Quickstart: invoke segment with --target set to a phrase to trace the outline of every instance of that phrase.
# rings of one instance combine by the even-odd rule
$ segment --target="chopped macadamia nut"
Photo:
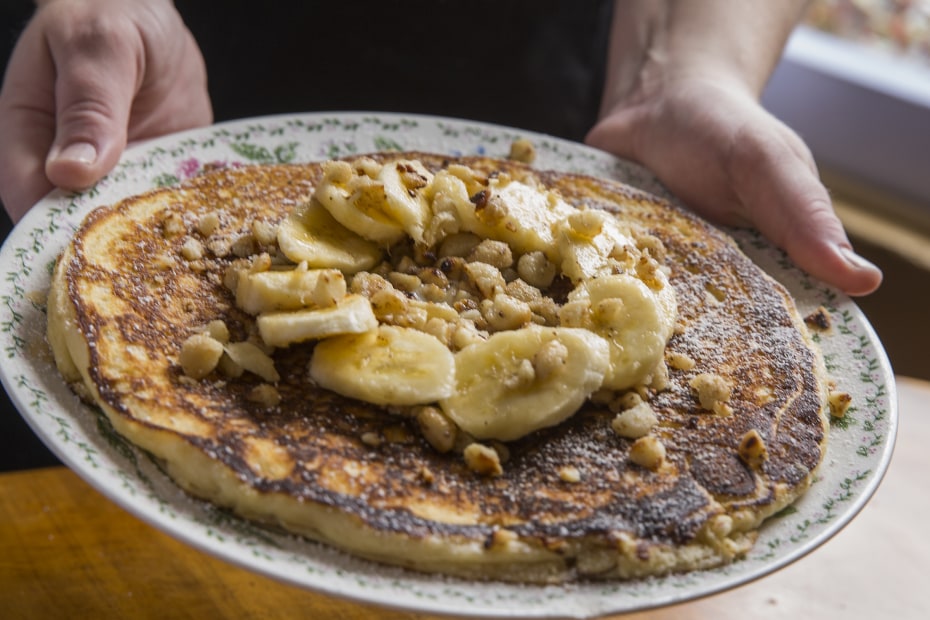
[[[710,373],[703,373],[698,375],[691,380],[690,385],[696,393],[700,403],[703,408],[719,414],[727,414],[732,412],[727,405],[731,395],[732,389],[730,385],[724,377]]]
[[[233,241],[230,247],[230,250],[232,254],[240,258],[246,258],[257,253],[258,247],[254,235],[247,233],[241,235]]]
[[[471,470],[480,475],[492,477],[501,475],[503,471],[499,456],[497,451],[490,447],[479,443],[472,443],[465,448],[463,455],[466,466]]]
[[[581,481],[581,473],[575,466],[563,466],[558,471],[558,476],[563,482],[570,483],[577,483]]]
[[[442,241],[439,248],[439,257],[443,258],[448,257],[459,257],[463,258],[469,254],[477,245],[481,243],[482,239],[473,233],[458,233],[449,236]]]
[[[266,383],[255,386],[250,392],[247,397],[250,401],[254,402],[268,408],[272,408],[281,403],[281,395],[275,387]]]
[[[383,444],[383,437],[379,434],[375,432],[366,432],[361,435],[360,439],[362,443],[370,447],[378,447]]]
[[[211,212],[201,216],[196,225],[196,230],[204,237],[209,237],[220,227],[220,220],[219,215],[215,212]]]
[[[263,246],[270,246],[276,243],[277,232],[277,228],[269,222],[256,220],[252,222],[251,230],[254,240],[259,244]]]
[[[406,427],[398,424],[389,426],[384,429],[383,432],[384,439],[389,443],[398,444],[406,444],[413,441],[414,437]]]
[[[832,417],[839,418],[844,417],[851,404],[852,398],[850,394],[843,392],[834,390],[829,393],[828,398],[829,409]]]
[[[423,467],[419,470],[418,475],[420,479],[424,484],[428,486],[434,483],[436,478],[434,473],[429,468]]]
[[[423,406],[416,408],[416,418],[423,435],[433,448],[442,453],[448,452],[455,446],[457,426],[436,407],[432,406]]]
[[[685,370],[683,371],[692,370],[696,365],[695,360],[686,354],[678,352],[670,352],[667,356],[667,362],[670,367],[677,370]]]
[[[183,220],[181,216],[175,213],[172,213],[165,218],[162,225],[162,234],[165,239],[172,239],[180,236],[186,234],[187,230]]]
[[[352,293],[364,295],[370,299],[373,295],[379,291],[392,288],[389,282],[383,277],[375,273],[361,272],[354,275],[351,282],[350,289]]]
[[[756,429],[752,429],[742,436],[738,449],[739,457],[748,465],[752,467],[758,467],[768,458],[767,449],[764,441],[760,433]]]
[[[544,289],[550,286],[556,274],[556,266],[540,250],[521,255],[517,262],[517,272],[520,278],[529,284],[538,288]]]
[[[634,391],[629,391],[615,397],[612,397],[608,404],[609,411],[616,413],[633,408],[644,402],[643,397],[638,393]]]
[[[257,375],[270,383],[275,383],[280,380],[280,376],[274,367],[274,363],[270,356],[263,351],[256,345],[251,342],[245,341],[226,344],[224,350],[233,362],[244,369]]]
[[[512,160],[527,164],[532,164],[536,158],[536,150],[534,144],[528,139],[524,138],[520,138],[512,141],[509,153],[508,158]]]
[[[207,375],[215,369],[223,353],[223,344],[206,334],[192,334],[182,345],[179,357],[179,362],[186,376],[196,379],[201,379]]]
[[[232,240],[224,235],[219,237],[213,237],[206,241],[207,248],[215,257],[224,258],[230,254]]]
[[[408,315],[409,305],[408,298],[402,293],[392,287],[377,291],[370,298],[372,309],[376,317],[382,322],[392,323],[403,322],[404,318]]]
[[[353,178],[353,166],[346,161],[336,161],[327,161],[322,164],[324,181],[330,182],[334,184],[345,184]],[[361,163],[357,161],[356,164]]]
[[[712,519],[709,524],[709,529],[715,538],[724,538],[730,535],[733,529],[733,520],[729,515],[721,514]]]
[[[513,256],[510,247],[504,242],[489,239],[485,239],[472,249],[465,258],[470,261],[477,261],[489,264],[501,270],[511,266],[513,263]]]
[[[543,345],[535,354],[532,362],[536,377],[543,381],[547,380],[551,376],[555,375],[563,371],[568,361],[568,357],[569,353],[567,347],[559,340],[553,339]]]
[[[652,407],[646,402],[640,401],[639,403],[628,409],[619,413],[614,419],[611,424],[614,431],[622,437],[633,439],[638,439],[649,434],[658,422],[658,418]]]
[[[805,324],[814,329],[825,331],[831,327],[831,321],[829,311],[824,306],[820,306],[815,311],[804,318]]]
[[[636,247],[653,258],[659,261],[665,261],[667,254],[667,250],[661,239],[651,234],[641,233],[636,236]]]
[[[272,266],[272,261],[271,256],[267,253],[262,253],[251,258],[251,265],[249,269],[249,273],[257,273],[269,271]],[[306,271],[307,267],[306,263],[302,263],[294,270]]]
[[[167,271],[173,269],[178,264],[174,256],[163,254],[159,254],[152,259],[152,267],[161,271]]]
[[[486,300],[481,304],[482,313],[490,329],[494,331],[500,331],[517,329],[530,323],[533,314],[528,304],[503,293],[495,294],[492,300]]]
[[[473,321],[463,318],[459,318],[453,326],[452,337],[452,342],[454,349],[459,350],[463,349],[470,345],[485,341],[488,337],[487,334],[478,329]]]
[[[567,216],[565,220],[565,224],[570,232],[576,236],[588,239],[592,239],[601,233],[604,229],[605,220],[608,218],[604,212],[595,210],[589,210],[585,209],[574,212]]]
[[[196,239],[192,237],[189,237],[182,246],[180,251],[181,255],[185,260],[192,261],[201,259],[204,255],[203,245]]]
[[[636,265],[636,272],[638,277],[651,288],[655,290],[661,289],[664,284],[663,280],[659,276],[660,267],[658,262],[647,255],[642,255]]]
[[[523,302],[532,303],[537,302],[543,298],[541,291],[537,288],[525,282],[524,280],[518,278],[508,282],[505,288],[505,293]]]
[[[205,332],[211,337],[223,344],[228,343],[230,336],[228,328],[224,321],[220,320],[213,320],[206,325]]]
[[[505,529],[495,529],[491,535],[488,546],[491,548],[502,547],[512,543],[518,540],[518,535],[511,530]]]
[[[481,262],[470,262],[465,265],[465,271],[471,281],[480,293],[483,298],[492,298],[497,291],[505,288],[506,282],[499,269],[489,264]]]
[[[389,274],[387,279],[398,290],[411,293],[419,289],[422,284],[422,282],[418,276],[395,271]]]
[[[245,370],[243,367],[238,364],[224,351],[224,352],[217,365],[217,369],[225,376],[231,378],[236,378],[240,377],[244,374]]]
[[[633,463],[640,466],[654,471],[660,468],[665,459],[666,453],[665,447],[659,439],[652,435],[647,435],[636,440],[632,445],[630,449],[630,458]]]
[[[661,359],[650,376],[647,380],[647,385],[651,388],[659,392],[666,390],[669,387],[670,381],[668,365]]]

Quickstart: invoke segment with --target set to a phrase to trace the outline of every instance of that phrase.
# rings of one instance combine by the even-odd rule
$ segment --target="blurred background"
[[[857,250],[884,270],[885,280],[879,292],[855,300],[879,334],[896,374],[930,380],[930,329],[927,322],[930,315],[930,0],[814,0],[802,25],[797,28],[762,99],[767,108],[796,130],[809,145]],[[41,466],[56,462],[29,430],[4,395],[0,394],[0,471]],[[0,0],[0,61],[3,67],[18,34],[33,10],[32,0]],[[200,41],[231,38],[228,31],[217,28],[212,13],[204,22],[188,21]],[[204,44],[206,56],[235,54],[235,49],[213,48],[212,53]],[[217,120],[235,116],[237,108],[217,108]],[[0,213],[0,235],[5,236],[11,223]],[[179,9],[197,4],[178,0]],[[563,131],[563,137],[576,137],[569,131]],[[438,110],[453,116],[456,110]]]
[[[814,0],[801,27],[797,28],[762,98],[766,107],[798,132],[811,149],[856,249],[883,269],[886,278],[878,292],[855,300],[878,332],[897,374],[930,380],[930,150],[930,0]]]

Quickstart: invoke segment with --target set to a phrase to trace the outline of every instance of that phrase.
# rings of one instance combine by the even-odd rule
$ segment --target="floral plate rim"
[[[534,166],[615,178],[667,197],[661,185],[644,169],[583,145],[538,133],[486,123],[434,116],[372,112],[324,112],[242,119],[160,138],[128,148],[116,169],[91,189],[79,193],[54,192],[40,202],[14,229],[0,251],[0,350],[0,379],[18,410],[41,439],[69,467],[108,498],[155,527],[199,549],[256,572],[295,585],[360,602],[416,612],[475,617],[590,618],[669,605],[717,593],[757,579],[799,559],[833,536],[863,508],[878,486],[890,460],[897,424],[895,389],[890,364],[869,321],[849,298],[807,277],[756,233],[730,230],[745,252],[791,291],[803,313],[824,305],[836,322],[827,335],[815,334],[839,388],[853,393],[854,403],[847,418],[833,422],[827,457],[809,494],[765,524],[754,550],[743,560],[718,569],[637,581],[536,586],[479,583],[418,574],[349,557],[327,547],[261,528],[181,493],[156,461],[115,434],[103,415],[80,403],[58,375],[44,340],[43,290],[47,290],[52,263],[85,214],[93,207],[139,191],[174,184],[200,171],[205,163],[241,164],[308,161],[378,150],[413,150],[506,157],[510,142],[519,136],[533,140],[540,158]]]

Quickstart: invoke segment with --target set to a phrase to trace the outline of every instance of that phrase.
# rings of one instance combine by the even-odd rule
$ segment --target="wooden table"
[[[427,616],[375,609],[282,584],[207,556],[157,531],[111,503],[64,467],[0,475],[0,617],[11,618],[274,618],[425,620]],[[666,609],[623,616],[628,620],[764,619],[880,619],[911,620],[930,618],[930,533],[928,529],[930,460],[930,383],[899,378],[900,422],[897,447],[889,472],[873,500],[849,526],[811,555],[771,576],[729,592]]]

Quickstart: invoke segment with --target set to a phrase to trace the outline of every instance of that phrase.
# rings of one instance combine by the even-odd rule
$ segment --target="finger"
[[[636,120],[636,114],[634,110],[627,109],[615,112],[605,117],[595,124],[585,137],[584,142],[588,145],[611,153],[621,158],[638,161],[642,159],[637,151],[635,134],[638,124]]]
[[[53,67],[46,48],[34,29],[26,28],[9,60],[0,98],[0,199],[13,221],[17,222],[33,204],[53,188],[45,175],[45,158],[54,135]]]
[[[840,221],[833,209],[828,193],[817,177],[811,159],[803,155],[788,137],[782,136],[778,139],[765,141],[758,138],[742,140],[743,148],[748,150],[733,156],[741,162],[734,171],[734,188],[750,219],[763,234],[786,251],[797,265],[813,276],[851,295],[863,295],[873,292],[881,284],[882,274],[877,267],[855,253]]]
[[[131,28],[122,28],[101,22],[82,23],[82,27],[71,31],[66,23],[60,27],[66,31],[49,36],[49,48],[57,73],[55,96],[57,130],[46,161],[45,170],[50,182],[61,187],[76,189],[90,186],[112,169],[126,145],[129,116],[140,73],[141,42]]]
[[[0,199],[13,222],[17,222],[35,203],[54,188],[46,177],[44,169],[45,154],[53,131],[50,121],[40,113],[28,111],[0,109],[0,142],[4,145],[0,153]],[[44,146],[33,150],[28,147],[37,143]]]

